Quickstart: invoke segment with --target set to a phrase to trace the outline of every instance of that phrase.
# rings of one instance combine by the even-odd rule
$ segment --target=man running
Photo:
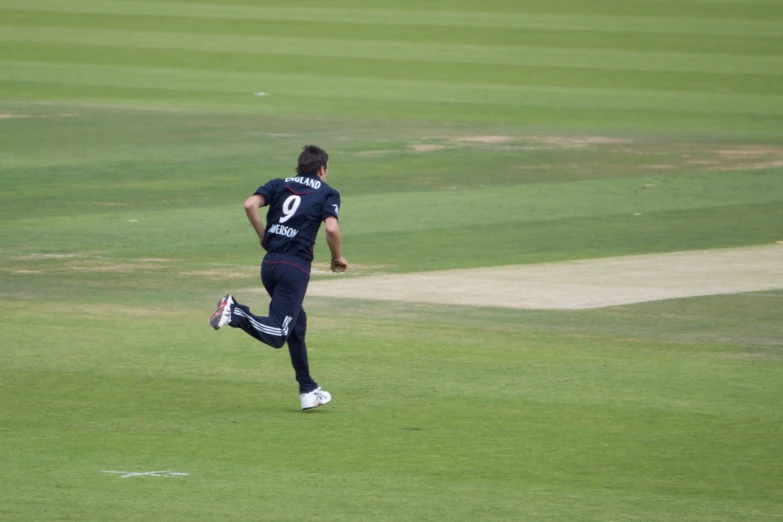
[[[328,168],[328,154],[316,145],[306,145],[299,156],[296,177],[270,180],[244,202],[245,213],[266,252],[261,265],[261,280],[271,299],[268,316],[263,317],[252,314],[248,306],[237,303],[231,294],[221,298],[209,323],[216,331],[226,325],[244,330],[249,335],[274,348],[280,348],[287,342],[292,364],[299,387],[302,410],[308,410],[331,402],[331,395],[320,388],[310,375],[305,339],[307,318],[302,306],[309,281],[314,245],[321,223],[325,223],[327,245],[331,252],[331,271],[336,272],[346,271],[348,264],[341,252],[341,236],[338,221],[340,194],[326,183]],[[266,228],[260,217],[259,208],[269,205]]]

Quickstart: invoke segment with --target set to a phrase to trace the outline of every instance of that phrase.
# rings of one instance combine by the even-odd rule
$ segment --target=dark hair
[[[299,175],[317,173],[322,166],[327,166],[328,160],[328,154],[322,149],[314,145],[305,145],[298,158],[298,164],[296,171]]]

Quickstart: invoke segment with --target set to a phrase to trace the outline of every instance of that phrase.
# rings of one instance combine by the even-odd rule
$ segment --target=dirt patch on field
[[[150,271],[162,269],[161,265],[145,263],[86,263],[84,264],[74,264],[56,269],[59,271],[72,272],[99,273],[129,273],[141,271]]]
[[[75,117],[79,115],[75,113],[54,114],[48,115],[37,115],[13,113],[0,113],[0,120],[13,119],[41,118],[52,118]]]
[[[137,307],[118,305],[105,304],[97,305],[88,305],[75,303],[69,305],[67,313],[73,315],[96,317],[147,317],[176,316],[181,315],[181,310],[163,307]],[[62,310],[55,307],[44,307],[44,312],[62,314]]]
[[[783,147],[767,146],[745,146],[732,149],[720,149],[716,151],[719,155],[732,157],[759,158],[774,156],[783,156]]]
[[[408,149],[417,152],[425,152],[469,146],[473,148],[480,147],[496,148],[500,144],[504,149],[523,150],[549,150],[576,149],[600,146],[629,144],[634,142],[629,139],[600,136],[574,136],[518,135],[505,135],[493,134],[489,135],[455,136],[447,137],[431,137],[427,140],[439,142],[408,145]],[[370,154],[374,151],[367,151],[363,154]]]
[[[429,152],[443,150],[447,147],[443,145],[431,144],[414,144],[409,146],[409,149],[415,152]]]
[[[783,245],[770,245],[758,247],[682,252],[527,265],[403,274],[391,274],[351,278],[336,278],[311,282],[308,294],[314,296],[514,308],[527,309],[586,309],[668,299],[769,290],[783,288]]]
[[[516,136],[502,135],[479,135],[477,136],[467,136],[451,138],[451,142],[458,144],[478,145],[521,144],[533,145],[529,149],[568,149],[583,148],[596,146],[624,144],[633,143],[630,139],[596,136],[520,135]]]
[[[188,271],[182,272],[183,274],[200,278],[219,279],[217,280],[230,279],[245,279],[254,277],[258,277],[259,267],[248,267],[244,269],[236,268],[228,269],[224,268],[220,269],[198,270],[194,271]]]
[[[56,253],[32,253],[15,256],[11,258],[15,260],[27,261],[56,260],[79,259],[79,258],[86,259],[103,259],[100,251],[86,251],[84,252]]]
[[[696,149],[694,155],[702,157],[695,159],[685,159],[684,164],[691,166],[702,166],[708,170],[715,171],[740,170],[753,170],[779,168],[783,167],[783,147],[760,145],[747,145],[730,148],[717,148],[700,150]]]
[[[372,275],[383,274],[386,269],[387,271],[387,265],[373,265],[350,263],[349,268],[351,274]],[[336,275],[331,272],[330,263],[322,262],[314,262],[311,267],[311,273],[318,275]]]
[[[188,112],[192,113],[197,111],[177,107],[155,106],[128,105],[116,104],[90,103],[61,102],[53,101],[41,101],[39,102],[29,102],[39,106],[57,106],[96,109],[102,110],[109,109],[133,111],[166,112]]]
[[[386,156],[390,154],[397,153],[398,151],[391,149],[378,149],[376,150],[368,150],[356,152],[355,156],[362,157],[379,157]]]
[[[763,162],[759,163],[751,164],[751,169],[757,169],[778,168],[783,167],[783,160],[777,160],[775,161]]]
[[[675,164],[684,170],[711,171],[748,171],[764,169],[773,169],[783,167],[783,147],[768,145],[738,145],[729,147],[712,145],[703,143],[679,143],[670,145],[668,153],[671,159],[679,160]],[[659,145],[654,151],[642,151],[641,154],[664,154]]]
[[[565,136],[528,136],[526,139],[556,148],[562,148],[566,149],[573,148],[581,148],[599,145],[612,145],[633,143],[631,139],[615,138],[599,136],[585,136],[581,137]]]
[[[16,274],[43,274],[51,272],[102,273],[127,273],[143,271],[151,271],[164,269],[177,260],[161,258],[147,258],[123,259],[104,257],[98,252],[74,252],[72,253],[33,253],[11,257],[13,260],[27,262],[25,267],[17,268],[10,268],[4,269]]]
[[[386,143],[382,149],[373,148],[355,153],[357,157],[375,159],[398,153],[413,153],[422,154],[452,150],[477,150],[519,154],[519,162],[515,169],[540,171],[553,169],[565,172],[577,172],[587,175],[596,173],[625,176],[635,173],[642,176],[686,172],[748,171],[783,168],[783,146],[772,144],[754,144],[725,142],[675,141],[636,137],[630,138],[613,136],[583,135],[505,134],[501,132],[494,133],[461,135],[425,135],[404,140],[381,140]],[[553,163],[548,151],[563,151],[561,157]],[[543,151],[544,156],[535,156]]]
[[[481,143],[490,144],[507,143],[511,142],[515,140],[515,138],[511,136],[499,135],[487,135],[485,136],[471,136],[454,138],[453,142],[454,141],[460,143]]]
[[[652,170],[671,170],[677,168],[675,165],[663,164],[644,164],[639,166],[640,168]]]

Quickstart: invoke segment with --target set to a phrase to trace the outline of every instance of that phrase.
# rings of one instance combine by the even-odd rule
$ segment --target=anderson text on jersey
[[[281,235],[291,238],[295,237],[299,231],[290,227],[278,224],[274,224],[269,230],[270,233]]]

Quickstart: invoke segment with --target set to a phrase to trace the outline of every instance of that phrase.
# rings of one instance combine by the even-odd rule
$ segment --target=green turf
[[[4,1],[0,40],[0,97],[13,99],[128,101],[166,106],[223,107],[269,114],[301,113],[406,119],[411,117],[450,121],[489,122],[592,130],[595,125],[622,130],[710,132],[779,139],[781,135],[780,113],[783,70],[780,4],[776,3],[720,2],[590,2],[589,7],[576,2],[491,2],[480,7],[441,2],[424,8],[406,1],[375,5],[351,1],[325,8],[306,2],[290,2],[284,7],[245,2],[199,3],[108,1]],[[268,98],[255,99],[254,92],[269,92]]]
[[[768,244],[783,240],[783,8],[774,0],[609,1],[365,1],[211,2],[4,0],[0,6],[0,439],[0,520],[318,520],[765,521],[782,518],[780,434],[783,429],[783,293],[779,290],[656,302],[586,311],[529,311],[320,298],[307,299],[313,376],[335,396],[332,405],[302,415],[287,357],[235,331],[213,332],[205,322],[220,294],[234,292],[258,311],[267,306],[256,277],[261,253],[240,205],[267,178],[288,175],[303,143],[318,143],[331,153],[330,180],[342,193],[341,224],[353,278],[369,273],[432,270]],[[125,477],[105,471],[182,471],[187,477]],[[316,261],[329,255],[321,237]]]

